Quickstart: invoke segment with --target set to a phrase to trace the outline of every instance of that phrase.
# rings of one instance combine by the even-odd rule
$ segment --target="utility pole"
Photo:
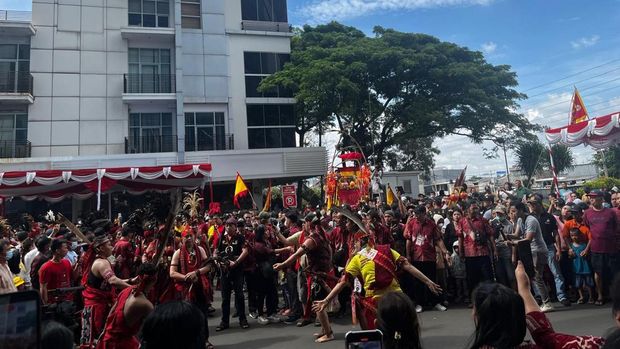
[[[502,138],[501,142],[504,155],[505,161],[505,165],[507,178],[507,182],[510,182],[510,176],[508,164],[507,160],[507,156],[505,142]]]

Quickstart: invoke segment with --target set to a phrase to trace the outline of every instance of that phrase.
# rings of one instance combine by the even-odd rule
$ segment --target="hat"
[[[439,221],[443,221],[444,217],[438,214],[435,214],[433,217],[433,221],[434,219],[436,225],[437,223],[438,225]]]
[[[234,217],[230,217],[230,218],[226,220],[225,224],[235,225],[235,226],[237,225],[237,221]]]
[[[500,212],[498,213],[506,214],[506,207],[502,205],[497,205],[493,210],[493,211],[491,212],[496,213]]]
[[[271,215],[267,212],[263,212],[265,211],[261,212],[260,212],[259,216],[258,216],[260,220],[263,220],[271,218]]]
[[[458,243],[459,245],[458,240],[454,242],[452,246],[454,247],[458,247]]]
[[[604,197],[604,193],[603,192],[599,190],[594,190],[596,191],[591,191],[588,195],[588,196],[593,197]]]
[[[317,215],[313,212],[309,212],[304,218],[304,221],[309,222],[313,222],[316,218],[317,220]]]
[[[394,212],[391,210],[386,210],[384,213],[384,215],[388,215],[394,217]]]
[[[572,205],[569,210],[569,212],[581,212],[582,210],[580,206],[578,205]]]

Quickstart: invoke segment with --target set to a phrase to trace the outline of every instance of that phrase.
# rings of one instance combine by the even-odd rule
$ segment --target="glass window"
[[[258,20],[261,21],[273,21],[273,0],[258,0],[258,5],[257,3],[258,11]]]
[[[181,0],[181,24],[182,28],[199,29],[201,28],[201,15],[200,0]]]
[[[131,14],[131,12],[128,16],[128,24],[131,26],[139,26],[141,25],[142,15],[140,14]]]
[[[17,59],[17,45],[11,44],[1,44],[0,47],[0,59]]]
[[[261,54],[258,52],[244,52],[244,57],[245,73],[248,74],[260,74],[262,73],[261,68],[261,62],[260,58]]]
[[[130,126],[140,126],[140,114],[135,113],[131,113],[133,114],[130,114]]]
[[[279,71],[284,69],[284,65],[289,62],[290,62],[290,54],[279,54],[277,55],[278,59],[278,68],[277,70]]]
[[[155,14],[156,12],[156,8],[155,1],[149,0],[144,0],[143,3],[142,12],[146,14]]]
[[[185,113],[185,125],[193,125],[195,124],[194,117],[194,113]]]
[[[277,105],[264,105],[264,113],[265,125],[268,126],[276,125],[280,125],[279,114],[279,106]]]
[[[266,137],[266,148],[281,148],[281,129],[279,128],[267,128],[265,129]]]
[[[21,60],[29,60],[30,56],[30,46],[28,45],[20,44],[19,47],[19,57],[17,57]]]
[[[247,118],[248,126],[263,126],[265,125],[263,112],[263,105],[253,105],[249,104],[251,105],[247,105]]]
[[[195,129],[192,125],[192,127],[185,127],[185,143],[186,151],[195,151]]]
[[[169,14],[169,4],[166,2],[161,2],[161,1],[157,3],[157,14],[161,15],[165,15]]]
[[[280,105],[280,125],[293,125],[293,127],[296,123],[294,111],[294,105],[290,104],[292,105]]]
[[[156,17],[155,15],[145,14],[143,16],[143,24],[142,22],[143,27],[156,27]]]
[[[262,97],[262,93],[258,92],[257,89],[263,77],[259,76],[246,76],[245,80],[246,88],[246,97]]]
[[[282,147],[296,147],[295,129],[293,128],[281,128],[281,137]]]
[[[183,28],[196,29],[201,29],[200,18],[190,17],[184,17],[186,16],[182,17],[182,26]]]
[[[142,12],[141,5],[141,0],[129,0],[128,5],[128,11],[131,13],[140,13]]]
[[[196,124],[199,125],[213,125],[214,123],[214,114],[212,113],[196,113]]]
[[[288,22],[287,15],[287,1],[285,0],[273,0],[273,4],[274,20],[277,22],[281,22],[286,23]]]
[[[261,73],[264,74],[272,74],[276,72],[277,70],[277,58],[276,54],[272,53],[261,53]]]
[[[215,124],[218,125],[223,125],[225,122],[224,113],[215,113]]]
[[[257,20],[257,1],[255,0],[242,0],[241,4],[242,6],[242,19],[245,20]]]
[[[172,124],[172,114],[170,113],[162,113],[162,125],[165,126],[171,126]]]
[[[248,144],[250,149],[259,149],[264,148],[266,147],[265,140],[265,129],[261,128],[257,128],[259,129],[248,129]]]

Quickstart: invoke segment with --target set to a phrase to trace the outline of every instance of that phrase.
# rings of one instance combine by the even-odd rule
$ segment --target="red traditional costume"
[[[113,250],[113,254],[116,260],[115,267],[115,271],[118,276],[123,279],[127,279],[131,277],[134,266],[135,251],[133,245],[130,241],[123,237],[115,243]]]
[[[110,268],[102,278],[96,277],[91,270],[94,260],[90,263],[86,263],[82,280],[82,284],[85,288],[82,292],[84,303],[84,308],[82,312],[82,329],[80,343],[80,348],[93,348],[96,340],[103,329],[105,324],[105,320],[114,301],[114,291],[108,281],[114,274],[110,263]],[[104,260],[109,263],[108,259]],[[88,252],[93,253],[93,251]]]
[[[127,325],[124,313],[124,308],[128,298],[136,291],[136,286],[132,287],[128,287],[119,293],[117,301],[113,309],[108,315],[104,332],[102,337],[97,344],[97,349],[139,349],[139,342],[135,336],[140,330],[141,323],[137,322],[132,326]]]

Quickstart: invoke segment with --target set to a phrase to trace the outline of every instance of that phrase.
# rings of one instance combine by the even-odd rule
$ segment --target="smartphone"
[[[0,295],[0,348],[25,349],[38,349],[40,342],[40,331],[41,313],[40,297],[37,291],[27,291]]]
[[[369,330],[367,331],[350,331],[346,333],[345,338],[346,349],[383,349],[383,335],[381,331],[377,330]]]
[[[517,259],[523,263],[525,271],[530,278],[533,278],[535,275],[535,271],[532,253],[531,250],[531,240],[522,240],[517,243]]]

